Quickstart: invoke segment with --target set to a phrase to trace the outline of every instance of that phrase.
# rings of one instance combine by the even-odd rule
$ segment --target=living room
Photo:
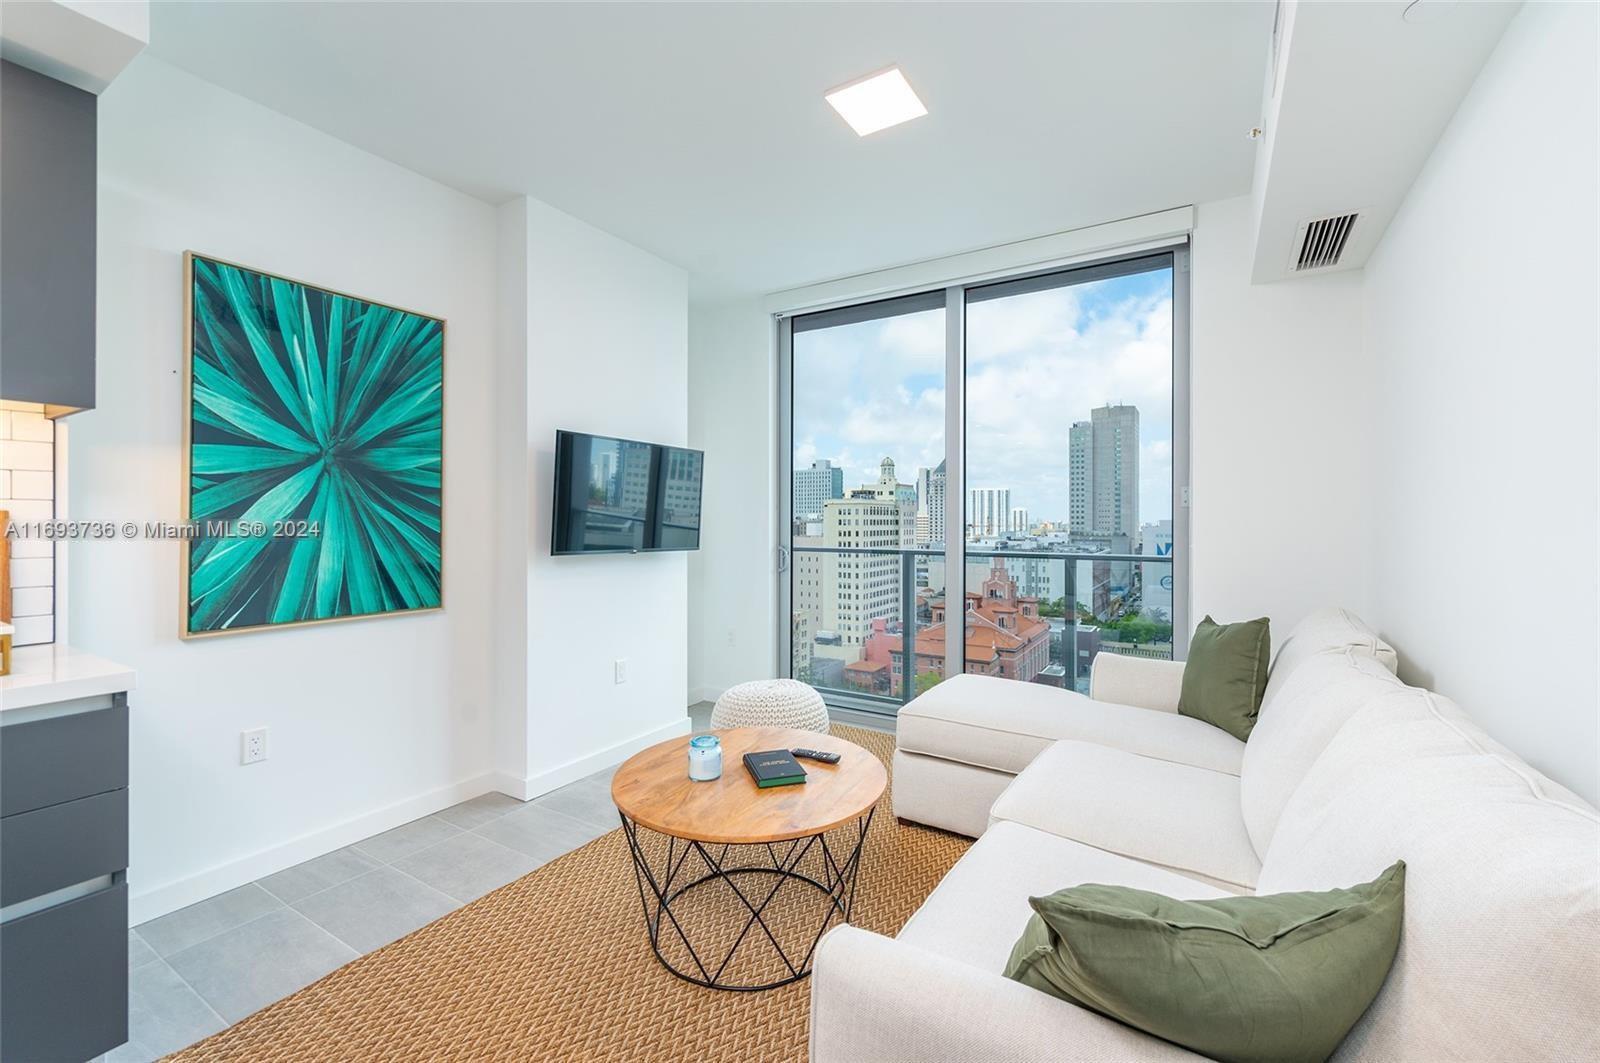
[[[658,4],[2,0],[0,184],[0,1060],[340,1058],[969,1060],[1590,1059],[1600,1052],[1600,703],[1598,687],[1600,20],[1591,4],[1411,2]]]

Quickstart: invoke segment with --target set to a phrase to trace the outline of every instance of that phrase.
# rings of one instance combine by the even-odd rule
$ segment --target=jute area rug
[[[218,1060],[575,1060],[793,1061],[805,1059],[810,979],[760,993],[704,989],[669,974],[650,950],[639,893],[620,828],[371,954],[172,1057],[190,1063]],[[971,843],[964,838],[895,821],[887,792],[869,831],[850,922],[882,934],[895,934]],[[811,940],[820,908],[803,904],[768,913],[779,938],[791,932]],[[836,724],[832,732],[870,750],[889,766],[893,736]],[[734,911],[708,917],[731,926]]]

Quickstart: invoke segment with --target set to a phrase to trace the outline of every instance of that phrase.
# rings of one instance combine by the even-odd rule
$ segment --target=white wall
[[[527,355],[520,443],[526,455],[521,481],[506,480],[501,497],[527,509],[522,567],[526,574],[526,697],[519,707],[501,706],[498,711],[525,711],[525,748],[518,796],[533,796],[604,767],[653,742],[687,732],[687,556],[681,553],[553,558],[550,553],[553,447],[558,428],[678,445],[688,443],[687,277],[684,271],[531,198],[524,201]],[[627,660],[628,682],[614,684],[614,661]],[[518,210],[502,207],[501,227],[518,225]]]
[[[776,545],[776,367],[772,320],[756,301],[692,306],[689,321],[689,444],[706,452],[703,548],[690,559],[690,701],[710,700],[735,683],[775,675]]]
[[[71,548],[70,642],[137,668],[139,687],[131,699],[131,885],[136,922],[489,789],[490,508],[496,490],[490,432],[494,329],[494,209],[148,58],[139,58],[100,99],[99,408],[72,419],[71,511],[81,519],[177,521],[181,510],[183,252],[188,248],[447,318],[444,612],[179,642],[178,547],[160,542],[79,543]],[[270,760],[246,768],[238,764],[239,731],[263,725],[270,729]]]
[[[1248,196],[1199,206],[1193,241],[1191,395],[1191,624],[1209,613],[1222,622],[1270,616],[1275,645],[1307,611],[1335,603],[1367,615],[1371,606],[1369,536],[1376,450],[1369,425],[1377,411],[1361,329],[1361,274],[1341,273],[1258,286],[1250,284],[1252,233]]]
[[[1399,650],[1403,678],[1453,696],[1503,742],[1591,801],[1600,800],[1600,717],[1596,696],[1597,374],[1600,346],[1596,322],[1597,146],[1596,8],[1589,4],[1526,4],[1461,105],[1366,270],[1366,329],[1379,374],[1382,475],[1375,478],[1376,623]]]

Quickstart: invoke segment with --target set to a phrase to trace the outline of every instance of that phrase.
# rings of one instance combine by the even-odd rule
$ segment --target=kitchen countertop
[[[99,696],[131,690],[135,684],[135,674],[132,669],[60,643],[17,648],[13,650],[11,674],[0,677],[0,713],[82,698]]]

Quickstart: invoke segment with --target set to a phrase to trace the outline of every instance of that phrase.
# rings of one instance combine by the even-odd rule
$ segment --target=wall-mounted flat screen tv
[[[701,451],[625,439],[558,430],[556,443],[551,553],[558,555],[694,550],[699,547],[704,455]]]

